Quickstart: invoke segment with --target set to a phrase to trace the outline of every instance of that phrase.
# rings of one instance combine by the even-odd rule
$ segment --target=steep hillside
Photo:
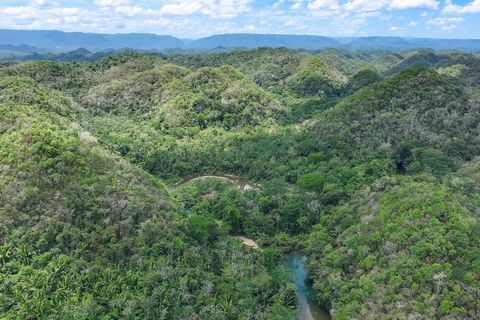
[[[387,74],[393,74],[405,69],[412,67],[436,68],[447,67],[454,65],[478,65],[480,62],[473,54],[459,52],[441,53],[429,50],[420,50],[418,51],[414,51],[406,55],[405,59],[393,66],[387,72]]]
[[[76,101],[56,90],[49,90],[38,85],[35,81],[27,77],[9,76],[0,78],[0,103],[12,102],[24,105],[34,105],[41,109],[55,113],[60,115],[74,118],[85,111]]]
[[[117,67],[113,67],[104,72],[99,73],[97,80],[97,84],[93,86],[80,98],[82,102],[86,104],[91,112],[109,112],[117,114],[130,114],[128,113],[144,114],[150,111],[160,103],[161,98],[166,86],[172,81],[176,80],[178,81],[189,73],[189,70],[173,65],[166,64],[160,61],[153,61],[147,70],[122,70]]]
[[[357,72],[349,79],[348,88],[349,92],[354,92],[360,89],[368,86],[377,82],[378,82],[384,78],[378,73],[371,69],[367,68],[366,68]]]
[[[420,68],[410,68],[392,77],[364,89],[345,99],[332,109],[319,116],[317,120],[306,122],[305,129],[317,135],[317,143],[333,147],[344,154],[353,154],[362,148],[381,153],[398,161],[399,169],[408,171],[425,170],[424,166],[429,166],[432,172],[442,172],[452,165],[454,160],[468,160],[479,154],[477,137],[478,125],[478,103],[475,103],[475,96],[469,96],[455,79],[440,75],[434,71]]]
[[[1,106],[2,134],[0,140],[2,175],[1,199],[3,215],[3,238],[12,241],[22,241],[24,236],[29,237],[31,232],[40,232],[44,229],[53,228],[52,241],[63,228],[81,228],[83,232],[93,232],[99,227],[116,229],[131,220],[139,224],[147,220],[164,220],[169,217],[164,213],[173,208],[160,182],[100,149],[94,137],[68,121],[32,106],[8,103]],[[18,229],[6,238],[6,230]],[[41,239],[28,239],[32,245]],[[126,236],[135,230],[126,231]],[[54,243],[45,243],[46,248]],[[56,228],[52,223],[60,223]],[[66,247],[66,251],[74,249]]]
[[[260,48],[252,50],[236,50],[224,53],[219,53],[190,55],[178,54],[165,57],[168,61],[191,68],[196,69],[203,67],[219,67],[223,65],[231,65],[236,67],[246,74],[256,83],[263,88],[272,91],[281,92],[281,83],[287,78],[292,75],[301,68],[301,66],[306,64],[308,60],[308,55],[296,51],[283,48]]]
[[[158,179],[103,149],[95,137],[72,121],[70,112],[75,107],[59,93],[34,85],[29,78],[1,78],[0,129],[0,316],[6,319],[22,318],[83,319],[111,318],[176,319],[194,318],[203,319],[217,318],[224,319],[245,316],[249,319],[292,319],[294,295],[281,266],[266,264],[262,253],[251,252],[229,236],[227,226],[211,217],[187,216],[179,215],[178,206]]]
[[[287,253],[298,254],[313,283],[311,302],[327,307],[334,319],[473,319],[479,317],[479,211],[480,102],[478,58],[465,53],[397,52],[326,50],[311,52],[274,48],[213,53],[160,56],[125,52],[89,62],[28,62],[0,66],[0,319],[266,319],[293,320],[295,316],[295,287],[290,273],[303,272],[285,264]],[[245,247],[237,238],[253,240],[261,250]]]
[[[322,225],[318,225],[309,238],[310,269],[314,274],[315,286],[319,293],[319,300],[329,303],[334,319],[402,319],[410,317],[432,319],[472,319],[478,317],[480,278],[480,249],[479,219],[476,207],[478,199],[474,194],[466,196],[464,188],[478,183],[478,161],[463,168],[459,174],[448,179],[444,182],[428,179],[398,179],[384,178],[360,193],[347,204],[342,206]]]
[[[347,78],[342,74],[329,66],[324,62],[317,58],[311,58],[307,65],[303,67],[290,77],[286,79],[286,89],[296,95],[302,97],[316,96],[325,97],[338,94],[347,81]]]
[[[38,62],[27,62],[13,65],[6,68],[0,69],[0,76],[5,77],[28,77],[37,84],[52,89],[64,92],[65,94],[73,96],[91,86],[94,80],[93,74],[89,70],[78,64],[69,62],[63,63],[59,63],[48,61],[42,61]]]
[[[172,129],[195,127],[205,128],[209,126],[219,126],[227,129],[260,125],[268,119],[275,118],[275,113],[282,109],[273,97],[259,88],[245,76],[233,68],[227,66],[214,69],[204,68],[190,74],[183,78],[181,82],[173,83],[167,88],[162,98],[165,102],[160,107],[160,111],[157,119],[159,127],[163,130],[168,131]]]

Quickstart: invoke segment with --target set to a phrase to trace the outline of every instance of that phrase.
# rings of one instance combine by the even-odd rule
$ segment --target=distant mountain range
[[[480,39],[441,39],[419,38],[383,37],[332,37],[305,35],[243,34],[221,34],[195,40],[183,40],[175,37],[151,34],[136,33],[128,34],[103,34],[37,30],[10,30],[0,29],[0,51],[27,53],[51,51],[56,53],[71,51],[82,47],[93,52],[122,49],[151,50],[181,49],[192,50],[212,50],[236,48],[277,47],[283,47],[295,49],[318,49],[329,48],[395,50],[406,50],[418,48],[429,48],[437,50],[447,50],[480,51]]]
[[[194,49],[211,49],[219,47],[232,48],[236,47],[249,49],[259,47],[283,47],[295,49],[319,49],[329,47],[337,47],[340,45],[338,41],[333,38],[321,36],[297,35],[285,35],[263,34],[221,34],[199,39],[189,43],[188,47]]]
[[[0,44],[0,50],[8,51],[26,53],[24,54],[34,53],[39,51],[39,48],[23,44],[19,45],[5,44]]]
[[[10,30],[0,29],[0,44],[11,45],[28,45],[43,49],[61,52],[74,50],[80,48],[85,48],[91,51],[99,51],[109,49],[116,49],[127,48],[144,50],[153,49],[180,48],[184,47],[184,42],[177,38],[170,36],[163,36],[151,34],[104,34],[71,32],[32,30]]]

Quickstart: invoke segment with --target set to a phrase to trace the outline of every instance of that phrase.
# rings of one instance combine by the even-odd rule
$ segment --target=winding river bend
[[[297,289],[298,320],[330,320],[331,318],[328,312],[317,304],[313,289],[307,278],[307,274],[305,268],[306,256],[300,253],[295,251],[288,254],[286,265],[288,269],[292,271],[294,279],[293,279]]]
[[[293,251],[287,255],[286,267],[292,272],[297,294],[297,298],[298,320],[331,320],[330,314],[323,308],[318,305],[315,298],[315,294],[310,282],[308,280],[307,273],[305,269],[305,265],[307,257],[303,254],[297,251]],[[213,178],[229,180],[237,184],[239,189],[243,191],[252,190],[256,190],[262,186],[258,185],[255,185],[243,178],[232,174],[221,174],[217,175],[214,174],[210,175],[203,175],[189,178],[189,179],[173,184],[167,187],[170,189],[177,187],[185,183],[206,178]],[[242,236],[233,236],[238,239],[246,246],[255,249],[259,249],[258,244],[252,239]]]

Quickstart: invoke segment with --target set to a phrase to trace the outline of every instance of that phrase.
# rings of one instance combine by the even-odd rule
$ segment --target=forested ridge
[[[308,272],[319,304],[329,310],[333,319],[475,319],[480,317],[480,140],[480,58],[474,54],[420,50],[405,52],[353,51],[330,49],[315,51],[264,48],[215,53],[155,55],[123,52],[87,62],[30,61],[0,65],[0,319],[296,319],[295,286],[284,263],[286,254],[294,249],[307,255]],[[237,238],[240,234],[256,240],[261,249],[246,248]]]

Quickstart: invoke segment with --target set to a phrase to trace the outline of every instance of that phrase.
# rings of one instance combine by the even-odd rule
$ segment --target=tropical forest
[[[122,50],[93,55],[86,50],[68,54],[6,59],[0,65],[0,319],[105,320],[123,319],[178,320],[326,320],[368,319],[445,320],[480,319],[480,54],[449,50],[378,50],[329,48],[314,50],[263,47],[252,49],[165,52]]]

